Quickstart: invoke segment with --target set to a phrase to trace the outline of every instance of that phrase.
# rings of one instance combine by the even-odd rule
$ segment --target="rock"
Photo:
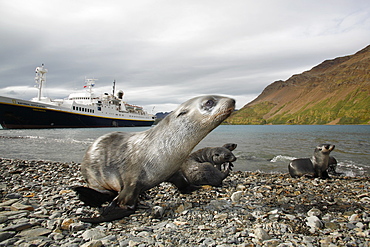
[[[27,210],[21,210],[17,211],[4,211],[0,212],[0,216],[7,216],[9,218],[14,216],[26,214],[27,216],[29,213],[29,211]]]
[[[348,219],[348,221],[353,223],[354,222],[358,222],[360,220],[360,216],[357,214],[352,214]]]
[[[77,223],[71,223],[69,226],[69,230],[73,232],[84,230],[88,228],[88,227],[92,225],[88,223],[79,222],[75,222]]]
[[[261,241],[263,241],[271,239],[271,238],[267,232],[263,229],[259,227],[254,230],[254,234],[256,238],[257,239]]]
[[[29,205],[25,205],[18,202],[13,204],[12,204],[10,208],[11,210],[15,211],[24,210],[33,211],[34,209],[33,207]]]
[[[307,212],[307,215],[310,216],[320,216],[322,212],[318,209],[317,208],[313,208]]]
[[[218,219],[222,220],[227,219],[228,215],[227,213],[221,213],[216,215],[215,214],[214,219]]]
[[[25,237],[29,237],[42,236],[47,235],[51,233],[51,231],[50,229],[42,228],[32,228],[34,229],[25,230],[17,234],[17,236]]]
[[[16,232],[20,231],[30,228],[34,225],[33,224],[26,222],[28,223],[23,223],[15,225],[11,225],[1,230],[6,231],[18,231]]]
[[[306,218],[307,223],[306,221],[307,226],[308,226],[315,229],[319,229],[323,228],[323,222],[316,216],[311,216],[309,217]]]
[[[282,242],[278,239],[271,239],[263,241],[263,246],[269,247],[273,247],[280,246],[278,245]]]
[[[234,192],[231,197],[232,202],[237,203],[239,202],[243,193],[242,191],[236,191],[238,192]]]
[[[11,205],[19,201],[19,199],[9,199],[11,200],[7,200],[5,201],[0,203],[0,207],[10,206]]]
[[[119,220],[97,224],[82,223],[78,217],[90,217],[99,214],[99,209],[85,206],[69,188],[86,185],[78,169],[79,165],[75,163],[62,164],[57,162],[10,160],[0,158],[0,182],[3,195],[14,195],[14,199],[4,198],[0,205],[0,239],[0,247],[11,246],[29,247],[34,246],[58,246],[62,247],[99,246],[184,246],[272,246],[335,246],[367,246],[369,237],[370,207],[368,181],[369,177],[343,177],[327,180],[303,178],[295,179],[286,174],[251,172],[232,172],[223,182],[222,187],[205,186],[190,194],[181,194],[170,183],[163,183],[147,191],[139,199],[141,205],[133,215]],[[34,211],[23,210],[11,211],[11,206],[16,203],[33,207]],[[158,218],[154,217],[153,210],[157,207],[159,211]],[[24,174],[21,183],[19,179],[20,174]],[[9,174],[9,170],[18,171]]]
[[[325,222],[325,228],[331,229],[332,230],[336,230],[340,229],[340,225],[338,223],[332,222]]]
[[[83,247],[99,247],[103,246],[103,245],[102,241],[98,240],[93,240],[91,241],[90,241],[80,246]]]
[[[69,230],[71,225],[72,224],[76,221],[73,219],[67,218],[69,219],[64,219],[61,225],[61,229],[64,230]]]
[[[90,230],[86,230],[82,235],[83,239],[86,240],[96,240],[106,237],[105,233],[97,229],[88,229]]]
[[[8,219],[8,217],[4,215],[0,215],[0,224],[6,222]]]
[[[4,241],[5,240],[13,237],[16,233],[13,231],[3,231],[5,232],[0,232],[0,242]]]

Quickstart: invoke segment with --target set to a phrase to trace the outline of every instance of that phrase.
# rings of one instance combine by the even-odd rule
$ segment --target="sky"
[[[370,5],[368,0],[190,0],[183,1],[165,0],[115,0],[42,0],[0,0],[0,95],[23,99],[35,98],[38,90],[34,88],[35,68],[43,63],[48,70],[44,95],[53,98],[64,98],[73,92],[83,92],[85,78],[98,78],[94,89],[96,94],[112,91],[112,82],[116,79],[116,90],[124,90],[126,102],[143,106],[150,113],[172,111],[181,103],[197,95],[214,94],[228,96],[237,100],[237,110],[256,98],[266,86],[277,80],[286,80],[293,75],[306,71],[327,59],[353,54],[370,44]]]

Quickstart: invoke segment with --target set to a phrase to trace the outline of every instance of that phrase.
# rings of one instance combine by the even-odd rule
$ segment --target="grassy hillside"
[[[278,81],[271,84],[254,100],[232,115],[227,122],[230,124],[370,124],[370,45],[364,49],[351,56],[347,56],[325,61],[310,70],[298,75],[294,75],[286,81]]]

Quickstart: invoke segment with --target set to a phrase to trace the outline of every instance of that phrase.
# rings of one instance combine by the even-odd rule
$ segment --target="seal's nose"
[[[330,149],[330,145],[328,144],[327,144],[323,147],[325,147],[325,149],[329,150]]]

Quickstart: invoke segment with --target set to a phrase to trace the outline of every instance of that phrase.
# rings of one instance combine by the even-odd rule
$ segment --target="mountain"
[[[294,75],[285,81],[277,81],[267,86],[257,98],[233,114],[227,121],[228,124],[370,124],[370,45],[355,54],[324,61],[310,70],[297,75]]]

